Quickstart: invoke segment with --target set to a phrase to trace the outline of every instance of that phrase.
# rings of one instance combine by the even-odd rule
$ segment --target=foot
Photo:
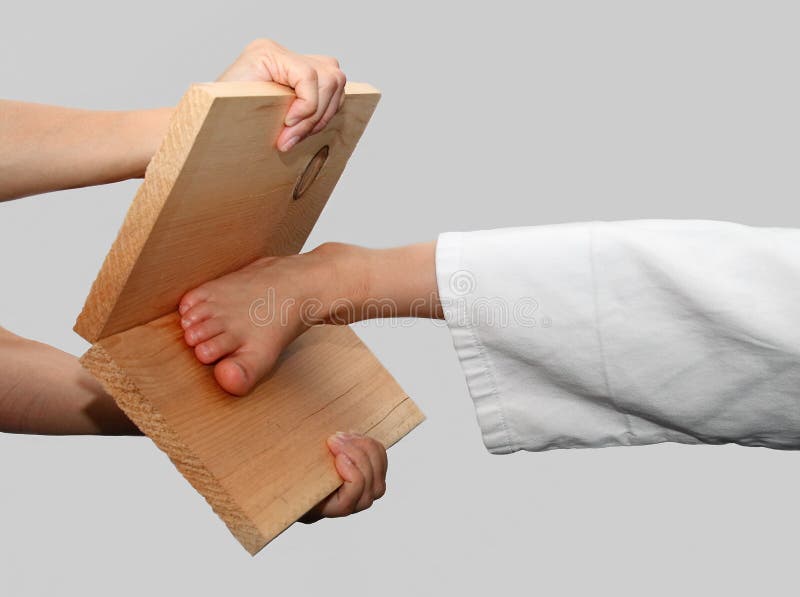
[[[325,244],[311,252],[299,255],[263,258],[237,271],[202,285],[186,294],[180,302],[179,309],[185,340],[194,350],[196,357],[204,364],[215,364],[214,375],[220,386],[229,393],[240,396],[248,394],[273,367],[283,349],[311,326],[330,322],[337,313],[344,318],[336,323],[349,323],[350,319],[335,305],[358,301],[360,269],[356,263],[360,249],[346,245]]]

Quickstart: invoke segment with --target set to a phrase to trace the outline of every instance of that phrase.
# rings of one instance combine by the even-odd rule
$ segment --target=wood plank
[[[348,326],[322,326],[309,331],[288,347],[273,373],[247,397],[234,398],[219,388],[213,376],[213,367],[202,365],[184,345],[178,315],[172,314],[101,340],[82,357],[81,363],[96,376],[130,418],[167,453],[184,476],[203,495],[245,548],[253,554],[341,484],[324,440],[339,429],[367,434],[389,447],[425,419],[416,406]]]
[[[283,86],[266,83],[216,83],[193,85],[178,106],[165,139],[150,164],[144,180],[76,322],[75,331],[90,342],[153,320],[173,310],[185,291],[237,269],[261,256],[290,254],[299,252],[331,193],[378,102],[380,94],[368,84],[348,84],[345,104],[324,131],[305,140],[284,155],[273,148],[293,93]],[[293,199],[294,188],[312,157],[327,145],[328,157],[316,180],[298,200]]]
[[[311,329],[288,348],[273,373],[248,396],[236,398],[219,389],[211,367],[202,365],[184,343],[176,309],[184,292],[263,256],[295,253],[301,248],[341,174],[380,97],[375,89],[365,84],[348,84],[345,105],[324,131],[304,141],[284,155],[273,147],[293,93],[285,87],[263,83],[219,83],[192,86],[177,108],[164,141],[152,161],[118,235],[89,294],[74,330],[94,344],[80,361],[98,379],[131,419],[172,459],[178,469],[205,498],[247,550],[254,553],[341,484],[324,440],[332,433],[343,430],[365,433],[390,446],[423,420],[423,414],[349,328],[328,326]]]

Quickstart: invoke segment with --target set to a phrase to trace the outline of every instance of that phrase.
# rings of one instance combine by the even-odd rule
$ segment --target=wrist
[[[162,141],[166,133],[173,110],[173,108],[154,109],[125,112],[121,113],[123,136],[125,146],[124,151],[129,152],[130,163],[129,168],[129,178],[143,178],[147,167]]]

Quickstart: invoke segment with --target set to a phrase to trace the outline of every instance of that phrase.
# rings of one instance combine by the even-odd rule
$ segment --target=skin
[[[63,189],[90,186],[141,177],[165,133],[173,108],[135,111],[87,111],[0,99],[0,201]],[[0,432],[65,435],[76,434],[137,435],[141,433],[88,373],[73,356],[45,344],[24,339],[0,327]],[[346,78],[334,57],[295,54],[271,40],[257,40],[249,44],[233,64],[220,76],[219,81],[271,81],[293,87],[297,96],[288,109],[284,127],[275,141],[277,149],[286,152],[302,139],[323,129],[343,103]],[[384,494],[387,465],[385,448],[375,440],[352,434],[336,434],[327,441],[343,485],[308,513],[303,521],[312,522],[320,518],[343,516],[365,509]]]
[[[222,388],[234,395],[246,395],[274,366],[284,348],[314,324],[346,324],[377,317],[408,317],[443,318],[442,310],[438,295],[435,271],[435,242],[429,242],[391,249],[373,250],[346,244],[327,243],[308,253],[291,256],[262,258],[240,270],[207,283],[187,293],[180,302],[179,309],[185,340],[203,364],[214,364],[215,378]]]
[[[173,108],[132,111],[91,111],[6,100],[0,102],[0,201],[58,190],[96,185],[142,177],[166,130]],[[322,129],[343,103],[346,78],[335,58],[323,56],[297,54],[270,40],[257,40],[249,44],[233,64],[219,77],[218,81],[262,81],[275,82],[293,87],[297,95],[287,112],[284,127],[275,141],[278,150],[287,151],[303,138]]]
[[[20,337],[0,327],[0,431],[12,433],[31,433],[57,435],[71,434],[138,435],[140,431],[118,408],[111,397],[105,393],[99,383],[82,368],[75,357],[51,346]]]

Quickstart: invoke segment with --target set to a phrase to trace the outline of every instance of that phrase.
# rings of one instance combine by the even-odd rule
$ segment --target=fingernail
[[[190,307],[186,304],[183,304],[179,306],[179,312],[181,315],[185,313],[188,309]]]
[[[299,136],[295,136],[291,138],[284,144],[283,149],[283,151],[288,151],[297,144],[300,139],[300,137]]]
[[[342,435],[341,432],[339,432],[329,437],[329,443],[331,443],[337,446],[341,446],[345,443],[345,439]]]
[[[190,326],[191,322],[187,319],[182,319],[181,322],[182,327],[185,328]]]
[[[289,127],[293,126],[299,122],[300,121],[299,117],[295,116],[286,119],[285,124],[285,126]]]

